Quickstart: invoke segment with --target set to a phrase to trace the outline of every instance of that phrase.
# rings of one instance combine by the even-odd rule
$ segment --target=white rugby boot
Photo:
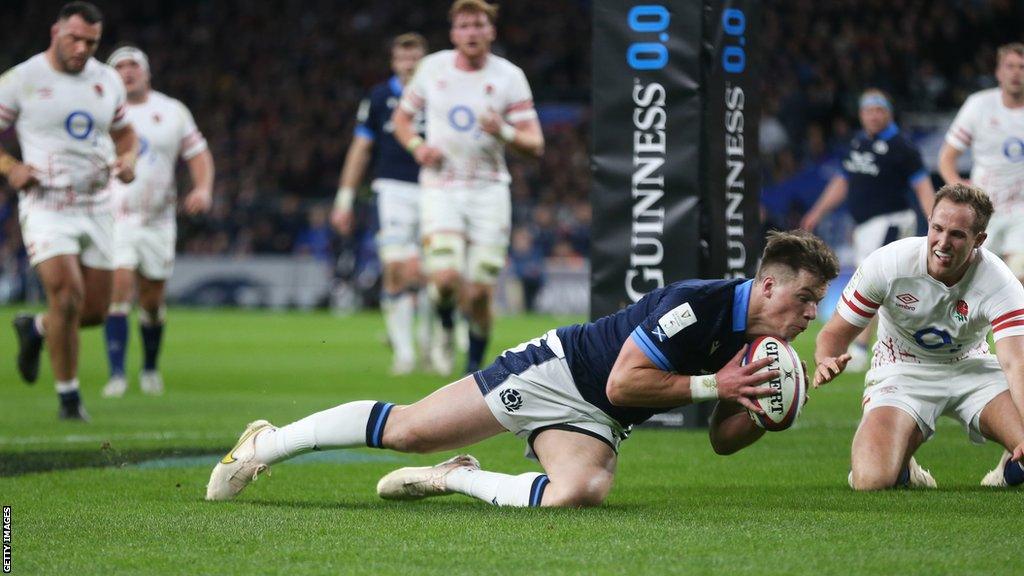
[[[986,474],[983,478],[980,483],[981,486],[992,487],[1006,487],[1007,485],[1004,475],[1004,470],[1006,463],[1010,458],[1011,454],[1004,450],[1004,451],[997,466]]]
[[[937,483],[929,471],[923,468],[915,460],[912,456],[908,464],[910,474],[908,486],[912,488],[937,488]]]
[[[143,393],[151,395],[162,395],[164,392],[164,386],[161,374],[155,370],[143,370],[140,374],[140,388]]]
[[[418,500],[426,497],[444,495],[452,493],[448,490],[446,479],[449,473],[456,469],[464,467],[478,470],[480,467],[477,459],[469,455],[458,455],[435,466],[417,467],[407,467],[396,470],[382,477],[377,485],[377,493],[381,498],[391,500]]]
[[[207,487],[206,500],[213,501],[229,500],[239,493],[261,473],[265,471],[269,472],[269,465],[255,460],[255,438],[262,430],[277,429],[266,420],[258,420],[249,424],[234,447],[219,461],[212,471]]]
[[[102,390],[102,396],[105,398],[118,398],[123,397],[127,389],[127,381],[124,375],[117,375],[110,378]]]
[[[391,376],[404,376],[412,373],[416,370],[417,363],[415,355],[407,356],[396,355],[393,356],[390,372]]]

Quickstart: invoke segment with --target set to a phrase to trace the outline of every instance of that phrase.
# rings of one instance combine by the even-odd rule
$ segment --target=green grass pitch
[[[101,399],[106,367],[101,330],[83,332],[81,381],[92,424],[59,423],[47,361],[38,384],[31,388],[19,382],[14,366],[13,309],[0,310],[0,504],[12,507],[11,547],[14,574],[660,574],[1019,574],[1023,492],[982,490],[977,484],[1001,453],[996,445],[972,446],[959,426],[946,418],[918,456],[939,481],[939,490],[855,494],[846,487],[849,447],[859,415],[860,382],[853,375],[815,393],[795,429],[773,434],[733,457],[714,456],[704,433],[641,429],[622,446],[616,485],[603,508],[582,510],[499,509],[459,495],[409,504],[384,502],[373,493],[376,480],[394,467],[439,462],[451,453],[420,456],[365,449],[320,453],[275,466],[271,477],[262,477],[234,503],[203,502],[205,481],[218,454],[231,446],[248,421],[264,417],[280,425],[324,408],[359,398],[411,402],[445,383],[438,376],[389,377],[379,316],[188,310],[171,310],[162,365],[168,392],[159,399],[140,395],[135,381],[124,399]],[[469,449],[488,469],[517,473],[538,469],[523,457],[523,443],[506,434]],[[492,352],[538,335],[573,318],[523,317],[499,319]],[[133,326],[130,373],[136,374],[140,344]],[[797,341],[802,357],[811,359],[812,333]]]

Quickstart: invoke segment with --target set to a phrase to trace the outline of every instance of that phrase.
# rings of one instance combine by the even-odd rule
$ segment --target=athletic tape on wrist
[[[690,384],[691,398],[694,403],[711,400],[719,399],[717,379],[716,375],[712,374],[710,375],[704,375],[690,376]]]
[[[354,200],[355,192],[353,188],[345,186],[347,187],[339,187],[337,191],[334,206],[340,210],[345,211],[349,211],[351,208]]]
[[[514,141],[517,132],[514,126],[507,124],[503,124],[499,131],[499,137],[508,144]]]

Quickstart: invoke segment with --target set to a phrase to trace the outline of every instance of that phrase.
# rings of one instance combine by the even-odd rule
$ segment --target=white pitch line
[[[227,442],[231,439],[222,434],[193,432],[166,431],[164,432],[144,432],[113,434],[77,434],[61,436],[41,436],[7,437],[0,436],[0,445],[27,445],[57,443],[99,443],[115,441],[146,440],[220,440]]]

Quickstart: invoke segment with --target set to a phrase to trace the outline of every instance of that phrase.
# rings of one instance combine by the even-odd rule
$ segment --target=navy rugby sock
[[[109,314],[105,323],[105,334],[110,373],[110,377],[125,375],[125,357],[128,341],[128,317],[123,314]]]
[[[896,483],[896,487],[909,487],[910,479],[910,473],[909,466],[904,466],[901,470]]]
[[[160,321],[159,323],[147,324],[140,323],[140,330],[142,338],[144,351],[144,364],[143,369],[147,371],[152,371],[157,369],[157,364],[161,346],[164,324]]]
[[[1008,486],[1016,486],[1024,483],[1024,465],[1020,462],[1016,462],[1012,460],[1008,460],[1004,467],[1004,478]]]

